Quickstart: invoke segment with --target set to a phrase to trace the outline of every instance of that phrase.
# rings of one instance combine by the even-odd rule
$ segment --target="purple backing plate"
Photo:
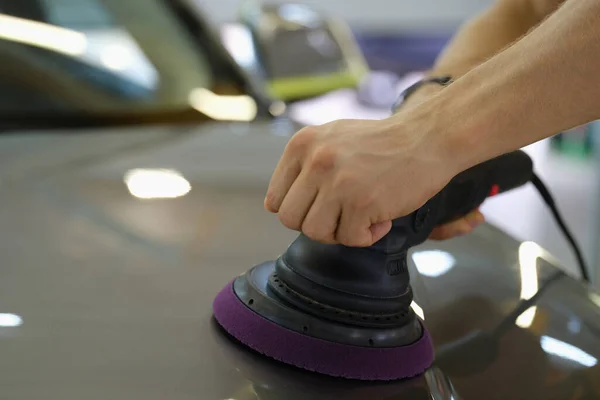
[[[336,377],[361,380],[394,380],[413,377],[424,372],[433,363],[434,351],[430,336],[425,327],[423,336],[415,343],[403,347],[375,348],[362,347],[332,342],[304,335],[278,325],[261,316],[241,302],[233,290],[232,281],[219,292],[213,303],[213,313],[218,323],[233,337],[252,349],[276,360],[307,370]]]

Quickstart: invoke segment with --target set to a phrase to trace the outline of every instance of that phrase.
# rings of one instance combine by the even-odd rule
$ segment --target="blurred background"
[[[435,31],[447,33],[453,30],[467,18],[489,6],[494,0],[453,0],[449,1],[431,0],[416,1],[412,0],[397,1],[389,0],[372,0],[367,2],[359,0],[306,0],[295,2],[317,8],[324,13],[337,16],[343,19],[356,29],[367,32],[390,33],[412,31],[418,31],[428,33]],[[239,0],[229,0],[215,1],[205,0],[199,2],[213,17],[218,22],[228,22],[236,18],[237,7],[241,4]],[[278,0],[268,2],[274,4],[282,4],[286,1]]]
[[[318,124],[340,118],[386,118],[397,95],[425,72],[462,22],[489,6],[492,0],[321,0],[317,1],[167,0],[0,0],[0,110],[4,112],[1,122],[4,130],[29,124],[33,127],[95,124],[177,120],[196,121],[199,110],[204,119],[250,121],[261,115],[290,117],[297,125]],[[535,159],[537,171],[546,180],[569,224],[581,244],[594,278],[600,265],[598,251],[600,217],[598,218],[600,171],[595,140],[600,128],[592,123],[526,148]],[[489,220],[517,238],[538,241],[575,274],[575,259],[542,201],[530,186],[488,201],[482,208]],[[72,118],[57,121],[57,110]]]

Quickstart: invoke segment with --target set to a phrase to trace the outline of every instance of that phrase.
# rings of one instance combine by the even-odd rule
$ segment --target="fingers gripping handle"
[[[450,182],[440,193],[441,197],[437,216],[436,225],[446,223],[464,216],[478,207],[489,197],[520,187],[530,181],[533,176],[533,164],[531,159],[525,152],[518,150],[497,157],[477,165],[457,175]]]
[[[383,314],[406,308],[412,301],[407,253],[410,248],[424,242],[436,225],[464,216],[477,207],[491,194],[503,192],[525,184],[532,178],[532,162],[525,153],[518,151],[487,161],[461,173],[452,179],[448,185],[424,205],[409,215],[393,220],[391,231],[376,243],[367,248],[357,248],[319,243],[301,235],[294,241],[276,263],[277,276],[298,293],[310,293],[309,297],[317,303],[321,303],[348,310]]]
[[[417,210],[406,216],[394,220],[391,231],[378,242],[371,246],[374,251],[381,251],[389,255],[405,253],[409,248],[420,244],[426,240],[435,226],[455,220],[464,216],[478,207],[489,197],[521,186],[530,181],[533,175],[533,163],[529,156],[521,150],[502,155],[477,165],[455,176],[444,189]]]

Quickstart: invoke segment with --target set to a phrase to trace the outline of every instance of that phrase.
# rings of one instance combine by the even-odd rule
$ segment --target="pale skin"
[[[438,76],[449,75],[456,79],[513,43],[539,24],[556,10],[566,0],[500,0],[493,4],[490,8],[463,25],[436,61],[434,67],[429,71],[428,76]],[[461,219],[435,228],[429,238],[436,240],[443,240],[469,233],[486,219],[478,209]],[[439,86],[427,86],[414,93],[403,106],[405,109],[419,103],[441,90]]]
[[[470,167],[501,154],[517,149],[568,129],[600,118],[600,0],[498,0],[491,8],[464,26],[436,62],[431,75],[451,74],[456,80],[446,88],[428,86],[420,90],[394,115],[381,121],[359,120],[342,120],[302,129],[289,142],[273,174],[265,200],[266,209],[277,214],[286,227],[300,231],[316,241],[360,247],[369,246],[384,236],[391,229],[391,220],[411,213],[439,191],[457,174]],[[436,228],[430,237],[440,240],[467,233],[483,220],[483,216],[475,210],[464,218]]]

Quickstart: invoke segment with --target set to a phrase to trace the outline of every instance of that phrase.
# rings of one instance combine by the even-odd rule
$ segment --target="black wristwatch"
[[[449,76],[432,77],[420,80],[414,84],[410,86],[402,92],[392,107],[392,112],[396,112],[399,108],[406,100],[411,95],[418,89],[422,86],[426,84],[436,84],[446,86],[453,82],[452,77],[448,75]]]

